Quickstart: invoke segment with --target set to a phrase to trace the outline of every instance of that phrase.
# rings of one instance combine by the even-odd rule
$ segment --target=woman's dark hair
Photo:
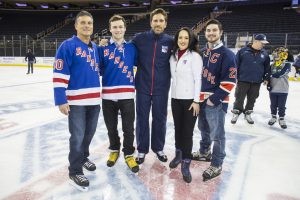
[[[179,29],[176,33],[174,38],[174,42],[173,55],[175,56],[176,53],[179,48],[178,43],[178,41],[179,33],[183,30],[187,32],[189,37],[189,43],[187,49],[191,51],[194,51],[199,53],[198,42],[198,40],[194,33],[192,32],[190,28],[186,27],[183,27]]]

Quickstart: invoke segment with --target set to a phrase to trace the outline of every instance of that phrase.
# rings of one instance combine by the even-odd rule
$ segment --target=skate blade
[[[192,160],[204,162],[210,162],[211,160],[212,159],[199,158],[192,158]]]
[[[220,174],[214,175],[210,177],[204,176],[203,174],[203,182],[205,182],[209,180],[213,179],[219,176],[221,173]]]
[[[89,189],[89,187],[81,186],[77,185],[74,181],[70,180],[69,179],[69,183],[77,189],[83,192],[87,192]]]

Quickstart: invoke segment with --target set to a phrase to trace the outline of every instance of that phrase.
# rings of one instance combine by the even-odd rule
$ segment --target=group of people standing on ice
[[[237,83],[236,98],[233,109],[234,117],[231,123],[235,123],[239,114],[244,113],[248,122],[253,123],[251,116],[255,100],[258,96],[259,87],[262,81],[266,84],[271,82],[271,88],[270,96],[273,101],[272,120],[276,119],[277,107],[279,107],[279,118],[284,113],[278,100],[284,98],[275,88],[270,74],[276,74],[280,79],[285,72],[271,71],[268,56],[262,48],[267,41],[264,34],[260,34],[255,37],[253,43],[240,50],[237,55],[223,45],[221,38],[223,31],[222,25],[218,20],[212,19],[207,22],[204,28],[207,45],[202,49],[198,49],[198,41],[193,32],[188,28],[184,27],[177,31],[174,38],[164,32],[167,25],[167,14],[163,9],[159,8],[152,11],[150,15],[151,30],[137,34],[130,42],[125,41],[126,23],[124,18],[119,15],[112,16],[109,21],[109,29],[112,35],[109,41],[101,41],[101,45],[97,46],[90,38],[93,32],[93,17],[88,11],[79,12],[75,20],[75,27],[77,35],[64,41],[58,49],[55,60],[53,81],[54,85],[55,104],[63,114],[68,115],[70,137],[69,170],[69,176],[73,184],[85,191],[89,185],[89,181],[83,172],[83,168],[92,171],[96,170],[96,165],[88,159],[89,155],[89,146],[96,130],[100,108],[100,103],[102,98],[103,117],[108,131],[109,145],[108,167],[113,167],[117,161],[120,155],[121,144],[117,126],[119,112],[122,118],[123,148],[124,159],[130,170],[135,173],[139,171],[141,164],[145,162],[150,147],[161,162],[167,162],[168,158],[164,152],[169,92],[171,86],[171,106],[175,129],[175,151],[174,157],[169,164],[170,169],[176,168],[180,163],[183,180],[189,184],[192,180],[190,166],[191,160],[210,161],[210,165],[203,173],[203,179],[208,180],[221,174],[223,162],[225,155],[225,131],[224,124],[229,101],[229,95]],[[193,132],[196,120],[201,133],[200,150],[192,153],[193,141]],[[255,61],[258,71],[254,72],[249,68],[239,66],[248,65]],[[134,156],[134,129],[135,130],[138,155]],[[242,106],[246,95],[248,100],[245,110]],[[99,76],[102,76],[102,93],[101,93]],[[149,117],[152,112],[152,122],[149,128]],[[136,75],[134,69],[137,65]]]

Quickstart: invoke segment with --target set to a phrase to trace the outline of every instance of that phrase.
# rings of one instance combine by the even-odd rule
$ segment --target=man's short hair
[[[125,18],[119,15],[113,15],[109,20],[109,30],[111,27],[111,22],[118,21],[120,20],[124,22],[124,26],[126,29],[126,20],[124,19]]]
[[[219,30],[222,31],[223,30],[221,22],[215,19],[210,19],[210,20],[206,22],[204,29],[205,32],[207,27],[207,26],[211,24],[215,24],[218,25]]]
[[[166,23],[168,18],[166,11],[165,10],[161,8],[158,8],[154,10],[150,13],[150,23],[152,20],[154,15],[161,14],[164,16]]]
[[[75,19],[75,23],[77,23],[78,18],[84,16],[88,16],[92,18],[93,21],[93,16],[91,15],[92,14],[87,11],[83,10],[81,11],[77,14]]]

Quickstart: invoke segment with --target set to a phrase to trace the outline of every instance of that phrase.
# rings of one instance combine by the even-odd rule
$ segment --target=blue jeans
[[[83,163],[86,161],[89,154],[89,146],[94,135],[97,127],[98,118],[100,110],[100,105],[86,106],[80,106],[70,105],[70,110],[68,118],[69,124],[69,129],[71,136],[69,140],[70,149],[69,156],[69,161],[70,165],[69,168],[69,175],[83,174],[82,167]]]
[[[202,103],[200,113],[198,117],[198,127],[201,132],[201,135],[202,139],[200,142],[200,153],[204,153],[208,151],[213,140],[214,144],[213,145],[211,165],[217,167],[222,166],[223,162],[224,159],[226,155],[225,150],[225,131],[224,127],[225,119],[226,112],[222,109],[222,103],[217,106],[209,106],[205,104],[207,103]]]

